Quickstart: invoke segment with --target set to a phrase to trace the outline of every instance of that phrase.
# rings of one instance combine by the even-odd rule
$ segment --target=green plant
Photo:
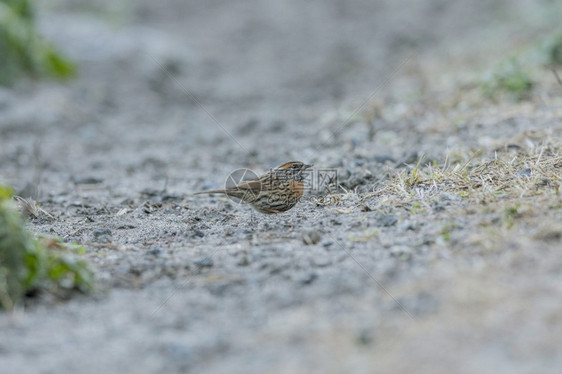
[[[33,77],[47,76],[61,79],[73,76],[76,70],[74,65],[56,51],[52,45],[47,42],[37,33],[34,23],[34,9],[31,0],[0,0],[0,85],[8,85],[12,83],[18,78],[25,75]]]
[[[451,239],[451,235],[452,231],[457,227],[453,221],[449,221],[449,222],[444,223],[439,233],[443,239],[444,241],[448,241]]]
[[[558,32],[560,33],[555,34],[546,40],[543,44],[544,53],[544,57],[546,65],[554,67],[555,66],[562,66],[562,32]]]
[[[420,180],[419,169],[420,171],[420,166],[424,158],[424,154],[420,156],[416,165],[412,170],[410,174],[404,179],[404,182],[410,187],[415,186]]]
[[[509,207],[503,210],[503,222],[504,226],[508,228],[512,228],[515,223],[515,219],[518,217],[519,213],[519,205],[518,204]]]
[[[533,89],[534,83],[530,75],[518,60],[513,58],[500,64],[492,71],[487,73],[480,85],[481,91],[486,97],[495,98],[502,93],[506,93],[514,100],[520,101],[528,98]]]
[[[22,302],[26,294],[32,291],[47,291],[59,297],[68,297],[70,293],[76,290],[86,293],[92,291],[94,282],[93,273],[86,262],[69,255],[69,247],[57,240],[47,238],[41,239],[36,239],[24,228],[23,221],[11,197],[13,192],[9,189],[0,185],[0,309],[11,309],[16,305]]]
[[[409,211],[410,214],[421,214],[426,212],[426,208],[424,207],[420,201],[415,201],[411,203]]]

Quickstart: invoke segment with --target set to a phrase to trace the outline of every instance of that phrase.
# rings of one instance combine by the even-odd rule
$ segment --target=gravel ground
[[[0,315],[0,365],[2,373],[234,373],[498,373],[557,373],[562,365],[562,286],[560,166],[545,147],[538,158],[553,160],[553,175],[537,179],[534,193],[478,200],[448,189],[445,184],[410,186],[404,181],[423,154],[421,166],[439,165],[480,149],[482,159],[526,157],[548,142],[556,150],[562,138],[562,87],[552,84],[526,102],[488,102],[463,95],[454,106],[455,95],[466,91],[462,82],[558,26],[560,6],[548,1],[351,1],[303,1],[124,2],[59,0],[43,6],[40,29],[80,65],[80,75],[69,83],[31,82],[0,91],[0,182],[14,185],[21,196],[35,198],[54,220],[44,215],[30,220],[29,228],[86,246],[86,257],[98,273],[98,293],[62,302],[39,296],[26,309]],[[269,217],[220,196],[192,196],[197,190],[221,188],[230,172],[248,167],[258,174],[292,159],[316,164],[310,190],[293,210]],[[532,166],[513,170],[522,180],[536,171]],[[322,178],[332,172],[338,176],[329,193]]]

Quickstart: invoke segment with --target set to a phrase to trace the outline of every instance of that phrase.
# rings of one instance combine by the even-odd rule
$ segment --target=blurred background
[[[104,292],[98,297],[61,302],[46,297],[17,317],[0,315],[0,372],[176,372],[255,373],[274,372],[371,373],[376,372],[553,373],[560,363],[560,244],[560,140],[562,53],[561,0],[281,0],[193,0],[0,0],[0,185],[9,185],[36,210],[27,224],[32,230],[85,246],[83,257],[92,264]],[[256,219],[250,209],[216,197],[193,198],[193,191],[221,188],[230,172],[245,166],[259,173],[292,159],[339,171],[332,201],[304,199],[288,214]],[[312,191],[313,197],[325,196],[327,191]]]
[[[26,143],[42,142],[43,157],[75,173],[110,160],[119,163],[120,170],[134,170],[139,160],[159,159],[166,164],[174,162],[184,170],[196,167],[213,168],[222,163],[270,167],[291,159],[316,158],[327,119],[335,112],[365,110],[364,100],[383,99],[396,89],[414,97],[444,84],[470,78],[478,81],[496,60],[506,59],[542,42],[557,30],[561,6],[559,1],[481,1],[474,3],[435,0],[387,1],[284,1],[273,4],[266,1],[158,1],[93,1],[59,0],[44,2],[2,1],[4,38],[23,32],[21,25],[7,14],[6,6],[20,7],[24,18],[33,12],[36,25],[28,33],[42,34],[44,43],[20,34],[21,45],[14,50],[5,39],[2,44],[1,81],[13,88],[2,88],[0,121],[4,158]],[[19,52],[17,48],[30,48],[29,57],[12,59],[8,55]],[[64,84],[34,80],[43,76],[65,78]],[[462,64],[464,71],[446,74],[447,68]],[[343,114],[334,127],[345,127],[347,116]],[[443,68],[443,75],[425,75]],[[76,159],[87,159],[75,168]]]
[[[292,159],[340,163],[317,149],[323,146],[343,144],[347,141],[364,144],[365,136],[335,129],[347,129],[350,122],[364,121],[361,114],[384,103],[391,93],[401,92],[400,100],[411,99],[459,82],[481,82],[495,62],[517,56],[547,41],[556,31],[562,6],[558,1],[505,0],[468,3],[461,1],[420,0],[402,1],[284,1],[273,4],[266,1],[149,1],[57,0],[46,2],[11,0],[2,2],[1,78],[0,127],[2,134],[2,158],[17,157],[18,149],[40,148],[42,159],[72,175],[95,167],[105,180],[116,172],[133,171],[152,163],[173,166],[168,176],[179,183],[187,170],[200,169],[225,172],[234,166],[271,167]],[[21,178],[5,172],[3,177],[18,185],[34,178],[29,175]],[[191,178],[204,178],[189,186],[182,184],[178,188],[197,188],[208,181],[204,171]],[[400,156],[396,146],[381,143],[381,153]],[[390,126],[400,114],[390,113],[381,120]],[[62,85],[41,77],[65,79]],[[32,166],[32,160],[20,160],[21,166]]]

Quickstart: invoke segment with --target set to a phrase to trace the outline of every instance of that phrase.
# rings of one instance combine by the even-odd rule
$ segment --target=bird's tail
[[[206,190],[208,191],[203,191],[195,193],[194,194],[194,195],[207,194],[217,194],[215,193],[227,194],[227,191],[225,190]]]

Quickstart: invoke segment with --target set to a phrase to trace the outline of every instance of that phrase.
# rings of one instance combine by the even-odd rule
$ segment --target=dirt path
[[[419,184],[392,178],[421,157],[438,165],[482,151],[481,160],[499,159],[514,170],[503,182],[510,186],[532,182],[512,177],[533,173],[543,160],[555,160],[561,137],[560,90],[554,86],[525,103],[451,103],[464,77],[479,73],[490,63],[559,25],[553,10],[528,1],[482,1],[475,5],[460,1],[339,1],[227,2],[141,1],[115,5],[108,1],[82,2],[67,0],[53,4],[42,14],[42,30],[80,64],[80,77],[65,86],[46,81],[0,91],[0,181],[34,196],[56,220],[41,217],[30,222],[31,229],[83,244],[98,275],[101,290],[97,296],[57,303],[46,298],[13,315],[0,315],[0,365],[2,373],[157,373],[312,373],[435,372],[482,373],[553,373],[562,366],[560,223],[562,219],[557,175],[537,177],[535,194],[506,192],[505,198],[479,200],[468,192],[483,190],[474,184],[459,192],[444,184]],[[321,201],[327,190],[311,191],[295,209],[281,215],[263,216],[220,197],[190,196],[196,190],[220,188],[231,171],[244,166],[261,172],[292,159],[315,163],[317,169],[337,172],[341,190]],[[508,162],[517,157],[535,157],[529,167]],[[303,236],[319,242],[306,246]]]

